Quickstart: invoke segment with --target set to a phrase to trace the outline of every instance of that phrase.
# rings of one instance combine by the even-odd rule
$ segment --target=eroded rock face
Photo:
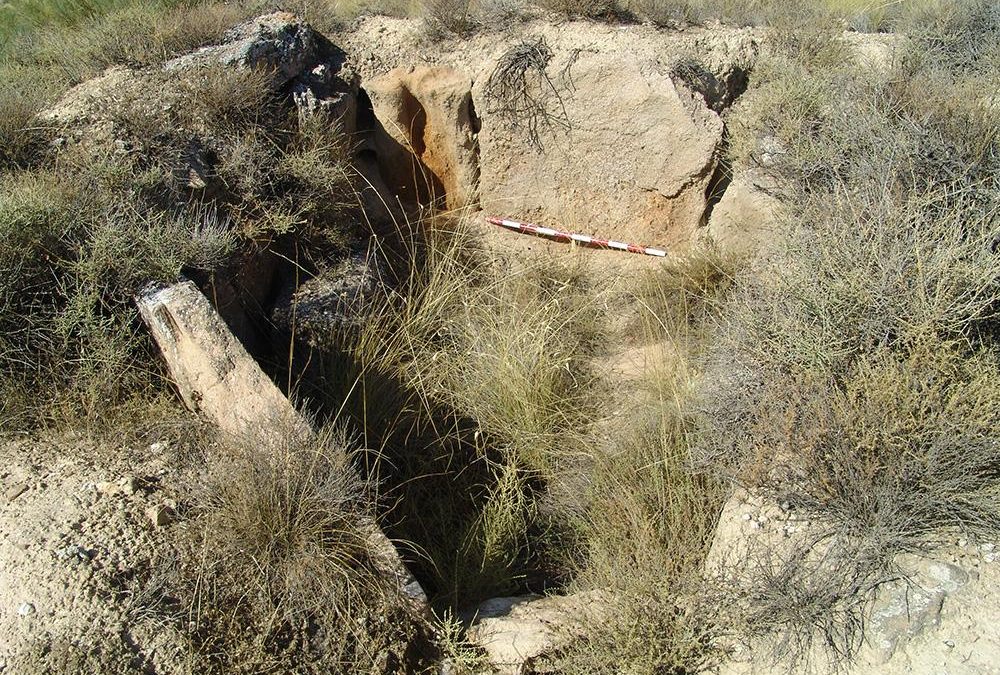
[[[666,72],[638,56],[608,52],[577,52],[553,59],[548,68],[553,91],[537,93],[545,99],[544,118],[537,121],[537,143],[528,125],[511,125],[496,115],[484,114],[479,138],[482,162],[480,193],[484,210],[495,213],[514,213],[525,219],[558,220],[581,231],[599,231],[616,238],[645,243],[668,244],[687,241],[696,230],[706,205],[706,190],[716,165],[723,129],[721,118],[706,105],[704,98],[675,83]],[[474,94],[477,110],[495,110],[504,103],[491,99],[488,87],[478,82]]]
[[[364,84],[377,122],[373,140],[382,174],[390,188],[402,193],[400,197],[415,196],[420,203],[428,203],[435,197],[444,196],[447,209],[455,209],[474,203],[479,171],[477,134],[478,122],[472,104],[472,80],[469,75],[452,68],[427,66],[399,67]]]

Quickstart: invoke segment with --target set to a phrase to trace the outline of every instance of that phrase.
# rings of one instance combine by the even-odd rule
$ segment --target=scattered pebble
[[[157,504],[146,509],[145,513],[155,527],[161,527],[170,523],[173,518],[173,510],[165,504]]]
[[[21,604],[18,608],[18,614],[21,616],[27,616],[34,613],[36,610],[34,605],[26,602]]]
[[[984,553],[990,553],[994,551],[995,547],[995,543],[985,543],[980,546],[980,550]]]
[[[164,452],[169,448],[169,444],[167,442],[159,441],[153,443],[149,446],[149,450],[154,453],[160,453]]]
[[[29,488],[29,484],[26,482],[20,482],[6,488],[3,495],[7,503],[13,502],[16,499],[25,493]]]
[[[744,513],[743,516],[743,520],[748,521],[752,520],[753,518],[752,514],[750,513]]]
[[[965,538],[960,538],[958,541],[958,546],[963,548],[967,546],[969,541]]]
[[[949,639],[945,639],[943,642],[945,646],[949,648],[949,649],[953,649],[954,648],[956,644],[953,640]]]
[[[70,544],[56,551],[56,556],[61,560],[69,560],[74,559],[84,561],[89,561],[92,557],[91,552],[84,548],[74,544]]]
[[[135,476],[125,476],[118,481],[118,486],[122,492],[128,495],[133,495],[139,490],[139,482]]]
[[[118,487],[115,483],[108,481],[104,481],[96,483],[96,489],[98,493],[106,495],[110,495],[115,493],[118,491]]]

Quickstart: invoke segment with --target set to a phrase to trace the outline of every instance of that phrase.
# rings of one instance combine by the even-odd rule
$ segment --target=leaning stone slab
[[[308,439],[315,435],[312,427],[260,368],[227,326],[210,302],[194,283],[188,281],[168,286],[150,286],[136,299],[139,310],[162,354],[185,405],[190,409],[203,415],[225,433],[236,436],[252,435],[261,442],[278,441],[278,433],[285,440],[290,433]],[[422,588],[405,566],[393,545],[374,521],[366,519],[358,525],[366,533],[369,544],[378,552],[383,573],[396,579],[403,594],[420,611],[427,611],[427,600]],[[267,433],[275,434],[270,440]]]
[[[184,403],[190,410],[201,413],[227,434],[244,435],[259,432],[262,422],[286,434],[289,429],[306,437],[313,432],[310,426],[246,351],[207,299],[192,281],[170,286],[147,289],[137,300],[140,312],[160,349]]]

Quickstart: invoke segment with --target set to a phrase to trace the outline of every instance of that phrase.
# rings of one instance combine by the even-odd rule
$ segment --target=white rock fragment
[[[148,508],[145,512],[154,527],[161,527],[170,523],[173,518],[173,510],[165,504],[158,504]]]
[[[20,616],[27,616],[32,614],[37,610],[33,604],[25,602],[19,606],[17,611]]]

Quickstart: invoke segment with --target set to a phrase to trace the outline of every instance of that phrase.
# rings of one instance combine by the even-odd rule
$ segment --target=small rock
[[[947,639],[943,641],[944,645],[950,649],[954,648],[956,644],[953,640]]]
[[[84,561],[90,560],[92,556],[91,552],[84,548],[74,544],[70,544],[56,551],[56,556],[61,560],[69,560],[74,559]]]
[[[967,546],[969,541],[965,538],[960,538],[958,541],[958,546],[963,548]]]
[[[980,550],[984,553],[990,553],[994,551],[995,547],[995,543],[985,543],[980,546]]]
[[[18,608],[18,614],[21,616],[27,616],[34,613],[36,609],[34,605],[26,602],[21,604]]]
[[[123,493],[127,495],[133,495],[139,490],[139,484],[137,479],[133,476],[128,476],[121,478],[118,482],[118,486]]]
[[[173,518],[173,510],[165,504],[157,504],[146,509],[145,513],[155,527],[161,527],[170,523]]]
[[[101,481],[96,484],[96,489],[99,494],[106,495],[110,495],[114,494],[118,492],[118,486],[114,483],[106,481]]]
[[[152,443],[149,447],[150,452],[158,454],[164,452],[169,448],[169,444],[166,442],[161,441]]]
[[[743,520],[748,521],[752,520],[753,518],[752,514],[748,513],[744,513],[743,516]]]
[[[16,499],[25,493],[30,487],[27,482],[21,482],[10,486],[4,491],[4,497],[7,503],[13,502]]]

